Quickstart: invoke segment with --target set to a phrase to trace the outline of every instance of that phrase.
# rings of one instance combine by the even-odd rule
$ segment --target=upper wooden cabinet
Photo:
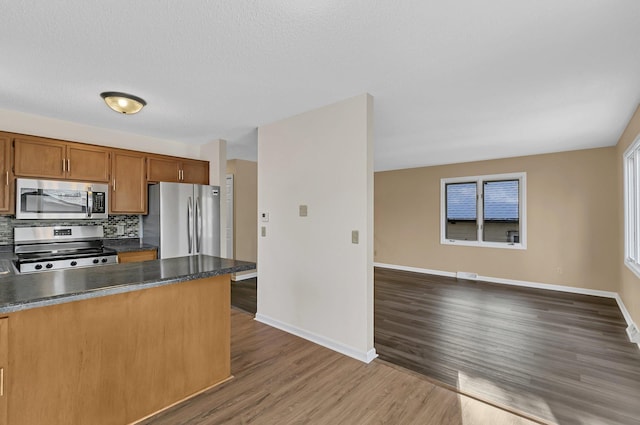
[[[106,148],[94,146],[75,144],[69,144],[67,147],[67,178],[82,181],[92,181],[109,182],[109,159],[110,151]]]
[[[86,181],[109,182],[109,149],[104,147],[67,142],[28,136],[22,136],[14,139],[14,172],[16,176]]]
[[[174,158],[167,158],[163,157],[149,156],[147,159],[147,178],[149,182],[180,182],[181,172],[180,165],[180,161]]]
[[[11,170],[11,136],[1,133],[0,134],[0,214],[14,214],[14,202],[13,197],[14,191],[14,187],[13,183],[14,179]]]
[[[182,181],[186,183],[190,183],[208,185],[209,183],[209,161],[186,160],[182,160]]]
[[[146,170],[144,154],[130,151],[118,150],[112,150],[112,179],[110,187],[110,198],[109,205],[110,213],[115,214],[147,214],[147,183],[145,173]]]
[[[155,155],[147,157],[147,178],[149,182],[176,182],[202,184],[209,184],[209,162],[164,156]]]

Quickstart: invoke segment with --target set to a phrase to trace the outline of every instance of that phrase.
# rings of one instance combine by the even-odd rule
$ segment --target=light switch
[[[307,205],[300,205],[299,208],[299,216],[302,217],[306,217],[307,215],[308,209]]]
[[[261,226],[261,235],[262,237],[266,237],[266,228],[265,226]]]
[[[355,230],[353,230],[352,233],[352,243],[355,244],[359,244],[359,231]]]

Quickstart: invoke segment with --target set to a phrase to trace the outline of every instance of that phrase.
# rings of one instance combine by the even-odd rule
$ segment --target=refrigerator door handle
[[[193,239],[193,217],[192,210],[193,212],[192,202],[192,198],[190,197],[188,199],[187,212],[187,216],[188,238],[188,253],[190,254],[192,253]]]
[[[196,253],[200,253],[201,249],[202,229],[202,209],[200,203],[200,197],[197,197],[195,204],[195,227],[196,249]]]

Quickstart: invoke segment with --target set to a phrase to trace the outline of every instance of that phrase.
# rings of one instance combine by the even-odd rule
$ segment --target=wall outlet
[[[359,231],[357,230],[353,230],[352,233],[352,243],[355,244],[359,244]]]
[[[125,226],[122,224],[117,224],[116,227],[116,232],[117,236],[123,236],[125,233]]]
[[[269,214],[268,212],[264,212],[260,214],[261,221],[264,222],[269,222]]]
[[[462,272],[460,271],[456,273],[456,278],[460,279],[471,280],[477,280],[478,276],[477,273],[467,272]]]
[[[306,217],[308,214],[308,206],[306,205],[299,205],[299,216],[302,217]]]

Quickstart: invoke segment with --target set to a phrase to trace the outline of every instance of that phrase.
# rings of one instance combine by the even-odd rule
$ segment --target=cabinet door
[[[180,164],[177,159],[158,157],[151,156],[147,158],[147,164],[148,170],[147,177],[149,182],[180,182]]]
[[[182,161],[182,182],[187,183],[201,184],[208,185],[209,183],[209,161]]]
[[[8,407],[6,390],[7,392],[7,376],[8,354],[8,318],[0,318],[0,425],[4,425],[8,424],[8,418],[7,411]]]
[[[13,176],[11,172],[11,139],[8,135],[0,134],[0,214],[12,214],[14,202],[13,201]]]
[[[66,162],[66,143],[35,137],[22,137],[14,139],[15,146],[14,153],[14,172],[16,176],[33,177],[57,179],[61,179],[65,178]]]
[[[84,181],[109,182],[109,149],[96,146],[91,146],[79,144],[69,144],[67,148],[67,178],[73,180]]]
[[[122,252],[118,254],[118,262],[121,263],[140,262],[153,260],[157,260],[157,251],[155,250],[134,251],[128,252]]]
[[[127,151],[112,151],[112,177],[110,195],[110,213],[117,214],[147,214],[147,184],[145,176],[145,158],[143,154],[139,154]]]

